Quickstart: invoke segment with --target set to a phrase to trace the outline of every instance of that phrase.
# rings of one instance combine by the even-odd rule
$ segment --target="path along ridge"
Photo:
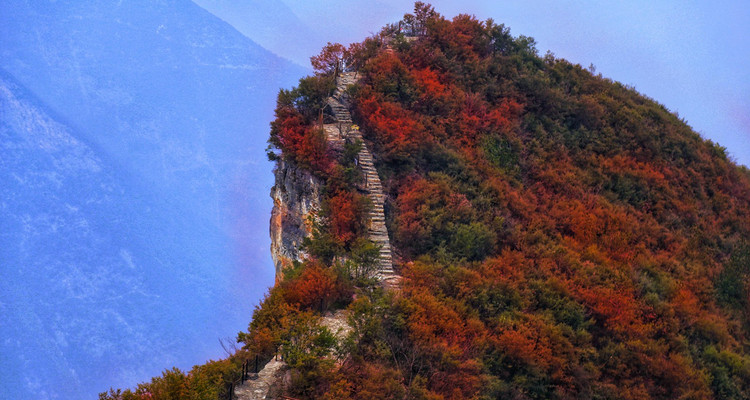
[[[342,72],[337,76],[335,93],[326,101],[337,122],[330,124],[325,124],[324,128],[328,140],[334,146],[343,146],[343,142],[347,139],[355,141],[359,140],[363,144],[357,156],[358,165],[363,174],[364,180],[363,188],[372,205],[368,217],[368,238],[380,247],[380,255],[377,266],[377,278],[387,286],[397,285],[400,279],[393,269],[392,252],[385,220],[384,205],[386,197],[383,191],[382,184],[374,164],[374,159],[363,139],[360,131],[352,122],[346,89],[358,81],[357,72]]]
[[[260,370],[256,379],[250,379],[239,385],[234,390],[234,395],[233,399],[238,400],[260,400],[269,399],[268,395],[272,384],[280,379],[283,372],[282,368],[286,363],[275,358],[266,364],[262,370]]]
[[[380,179],[374,164],[373,156],[362,139],[361,132],[352,122],[346,90],[348,86],[357,83],[357,76],[355,72],[343,72],[337,76],[335,92],[327,101],[336,122],[324,125],[326,136],[331,145],[342,148],[346,139],[357,141],[361,141],[362,145],[357,157],[359,166],[364,175],[364,183],[363,188],[372,205],[368,215],[368,238],[381,248],[378,263],[377,279],[387,286],[398,286],[400,278],[393,269],[391,247],[385,220],[384,208],[385,196]],[[235,389],[235,400],[262,400],[267,398],[271,385],[280,378],[280,374],[285,363],[280,360],[272,359],[258,374],[257,379],[247,381]],[[345,313],[338,313],[324,317],[322,323],[330,328],[341,325],[346,326]],[[334,333],[345,336],[348,331],[340,328]]]

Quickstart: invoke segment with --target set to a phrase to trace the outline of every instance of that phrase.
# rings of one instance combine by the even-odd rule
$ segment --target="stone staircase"
[[[385,220],[384,205],[386,199],[378,173],[374,165],[374,159],[363,140],[359,129],[352,122],[348,107],[348,98],[345,92],[347,87],[357,82],[357,76],[355,72],[343,72],[337,78],[337,87],[332,97],[328,98],[328,104],[338,124],[326,124],[326,134],[330,141],[343,140],[361,141],[363,145],[358,155],[358,164],[364,176],[364,183],[363,188],[372,205],[369,215],[368,235],[370,240],[380,247],[380,255],[378,266],[377,278],[387,286],[397,285],[400,278],[393,269],[392,252]]]
[[[262,370],[260,370],[256,378],[248,380],[234,389],[234,395],[231,397],[236,400],[263,400],[271,398],[269,394],[271,387],[280,380],[283,373],[283,368],[286,364],[281,360],[273,359],[266,364]]]

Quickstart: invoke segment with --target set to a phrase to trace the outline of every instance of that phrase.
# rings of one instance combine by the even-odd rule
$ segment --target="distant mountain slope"
[[[315,54],[323,40],[320,34],[309,27],[281,0],[194,0],[194,2],[218,17],[228,22],[246,36],[268,49],[303,66],[308,66],[309,57]]]
[[[275,93],[274,82],[288,81],[288,74],[302,71],[253,43],[226,24],[189,2],[167,2],[132,1],[128,2],[97,2],[95,6],[76,2],[34,3],[30,5],[3,5],[1,34],[3,38],[0,65],[33,93],[116,159],[132,164],[160,185],[186,179],[194,184],[193,193],[199,193],[206,179],[197,170],[226,168],[239,157],[246,159],[253,128],[265,128],[264,124],[252,122],[269,115],[270,108],[251,107],[256,96]]]
[[[194,277],[199,273],[194,266],[196,255],[192,251],[180,254],[185,244],[158,242],[177,227],[171,219],[179,215],[154,215],[165,207],[146,200],[154,195],[131,181],[130,175],[102,157],[70,128],[56,121],[21,87],[4,77],[0,82],[0,150],[3,156],[0,162],[0,220],[4,229],[0,233],[0,259],[2,263],[2,325],[3,391],[10,398],[85,398],[93,394],[85,388],[99,385],[102,380],[127,381],[149,371],[160,370],[165,359],[178,363],[179,348],[197,340],[197,331],[181,333],[191,319],[206,320],[207,314],[202,303],[214,303],[215,277],[207,276],[189,281],[177,280],[172,271],[181,270]],[[199,312],[189,317],[171,314],[170,310],[186,306]],[[169,319],[172,326],[162,326]]]
[[[273,176],[254,166],[265,160],[266,133],[273,107],[266,100],[275,96],[279,86],[290,85],[303,70],[261,48],[226,24],[190,2],[113,1],[89,3],[68,1],[48,2],[11,1],[0,4],[1,133],[0,210],[3,229],[0,242],[2,281],[2,394],[11,398],[89,399],[113,384],[130,385],[175,364],[183,368],[221,354],[216,338],[232,334],[244,325],[251,306],[272,280],[266,225],[270,204],[267,194]]]

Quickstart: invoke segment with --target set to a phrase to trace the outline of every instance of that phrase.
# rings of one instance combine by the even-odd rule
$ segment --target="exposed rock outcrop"
[[[293,261],[302,259],[304,254],[300,247],[303,241],[312,231],[312,224],[320,208],[321,196],[323,182],[308,171],[288,161],[279,160],[274,170],[275,178],[275,184],[270,191],[274,204],[271,215],[270,227],[271,243],[271,252],[275,267],[277,280],[285,267],[289,266]]]
[[[304,238],[310,234],[316,213],[320,209],[322,181],[309,172],[283,160],[279,160],[275,170],[276,183],[271,192],[274,203],[272,213],[270,230],[272,241],[271,250],[278,278],[285,267],[297,260],[301,260],[304,254],[300,248]],[[372,208],[368,215],[368,238],[380,247],[377,278],[387,285],[397,285],[399,277],[393,270],[391,247],[385,220],[384,208],[385,198],[379,176],[374,164],[373,156],[364,143],[357,157],[358,164],[364,176],[364,182],[359,188],[371,200]],[[336,122],[323,125],[329,145],[341,149],[345,140],[362,141],[362,137],[358,128],[353,124],[349,110],[349,101],[346,90],[349,85],[356,83],[357,77],[356,72],[344,72],[337,77],[335,93],[327,100],[327,110]]]

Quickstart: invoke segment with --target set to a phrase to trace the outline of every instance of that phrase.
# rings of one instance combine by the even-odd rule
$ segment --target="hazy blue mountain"
[[[303,66],[309,66],[309,57],[320,52],[320,48],[326,43],[326,38],[304,22],[281,0],[192,0],[197,4],[230,24],[246,36],[268,49]],[[321,26],[330,27],[330,25],[321,22]]]
[[[305,71],[267,51],[190,1],[27,2],[13,0],[0,4],[0,227],[0,363],[3,398],[68,399],[92,398],[110,386],[130,386],[176,364],[182,369],[222,355],[217,339],[245,329],[252,307],[274,277],[268,250],[269,189],[273,180],[263,153],[277,88],[292,85]]]
[[[183,239],[159,241],[178,227],[177,212],[159,216],[166,207],[155,203],[155,196],[87,144],[70,128],[56,121],[21,88],[6,79],[0,80],[0,191],[3,200],[0,204],[2,278],[2,327],[3,387],[11,389],[12,399],[40,394],[44,398],[74,398],[85,395],[83,387],[130,379],[165,362],[177,362],[180,347],[195,341],[198,329],[176,329],[190,324],[192,319],[205,320],[215,297],[216,275],[200,273],[193,250],[180,254],[186,247]],[[175,276],[174,271],[180,269],[194,277]],[[172,314],[184,305],[187,312]],[[209,245],[201,245],[202,251],[211,252]]]

